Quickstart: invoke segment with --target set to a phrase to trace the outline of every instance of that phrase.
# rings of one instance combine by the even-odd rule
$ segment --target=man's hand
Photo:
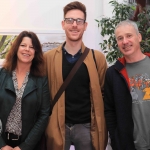
[[[1,150],[13,150],[13,148],[7,145],[3,147],[2,146]]]

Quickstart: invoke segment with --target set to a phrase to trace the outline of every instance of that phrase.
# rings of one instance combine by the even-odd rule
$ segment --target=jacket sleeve
[[[97,68],[99,79],[100,87],[101,85],[102,96],[104,96],[104,84],[105,76],[107,68],[107,63],[104,55],[100,52],[96,50],[94,51],[96,60]]]
[[[111,141],[111,143],[112,145],[115,137],[115,131],[117,127],[117,122],[116,118],[115,105],[113,92],[112,77],[111,71],[109,68],[106,73],[104,87],[104,110],[106,122],[107,128],[108,129]]]
[[[104,99],[104,84],[105,76],[107,68],[107,63],[104,55],[100,52],[96,50],[94,50],[96,60],[95,64],[96,62],[97,69],[99,80],[100,87],[101,89],[102,96]],[[108,132],[106,126],[106,121],[103,129],[104,131],[105,136],[104,134],[104,147],[106,148],[108,140]]]
[[[24,142],[19,145],[19,146],[21,149],[22,150],[33,150],[35,146],[39,141],[40,140],[43,133],[44,132],[47,125],[48,119],[51,111],[50,110],[50,97],[49,93],[48,82],[47,78],[43,78],[41,85],[42,83],[42,98],[41,102],[42,100],[41,106],[38,117],[37,121],[36,121],[34,126],[30,132],[29,133],[27,137]]]
[[[0,118],[0,148],[5,146],[6,144],[1,136],[2,132],[2,123]]]
[[[6,146],[6,144],[1,135],[2,135],[3,129],[2,122],[0,118],[0,149],[5,146]],[[4,69],[0,68],[0,74],[1,75],[1,71]],[[2,81],[2,76],[1,76],[0,77]]]

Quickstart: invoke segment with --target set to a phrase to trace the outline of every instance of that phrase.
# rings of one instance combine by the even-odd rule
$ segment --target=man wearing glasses
[[[55,105],[47,127],[46,133],[47,141],[47,150],[69,150],[71,145],[73,144],[76,150],[105,150],[107,142],[107,134],[105,126],[104,112],[103,103],[102,93],[101,91],[103,88],[105,73],[107,68],[107,64],[104,55],[100,52],[95,50],[93,55],[91,49],[88,54],[84,60],[69,84],[63,93],[60,97]],[[50,92],[53,100],[55,95],[73,67],[83,53],[85,49],[82,39],[83,34],[87,27],[86,16],[86,10],[85,5],[77,1],[67,4],[64,8],[64,19],[62,22],[62,27],[65,32],[66,36],[66,41],[60,46],[54,49],[49,51],[44,54],[46,62],[46,68],[47,74],[49,81]],[[95,62],[93,56],[95,56]]]

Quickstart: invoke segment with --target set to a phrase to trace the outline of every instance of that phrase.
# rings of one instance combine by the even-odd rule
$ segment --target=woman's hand
[[[14,148],[12,149],[14,150],[21,150],[18,146]]]
[[[13,150],[13,148],[7,145],[3,147],[2,146],[1,150]]]

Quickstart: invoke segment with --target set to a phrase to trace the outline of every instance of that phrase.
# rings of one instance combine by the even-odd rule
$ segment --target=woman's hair
[[[84,18],[86,21],[86,9],[85,5],[80,2],[76,1],[72,2],[66,5],[63,10],[64,12],[64,17],[65,19],[65,15],[66,15],[68,11],[75,9],[77,9],[83,12],[84,14]]]
[[[10,72],[11,72],[16,68],[17,64],[17,59],[18,59],[17,55],[18,49],[24,37],[28,37],[32,40],[32,44],[34,48],[35,52],[34,59],[33,57],[32,63],[30,69],[30,74],[34,75],[35,76],[42,76],[44,75],[43,70],[44,65],[44,61],[42,49],[40,42],[37,36],[34,32],[26,31],[22,31],[17,37],[13,43],[12,43],[11,47],[6,56],[6,59],[4,63],[3,67]]]

